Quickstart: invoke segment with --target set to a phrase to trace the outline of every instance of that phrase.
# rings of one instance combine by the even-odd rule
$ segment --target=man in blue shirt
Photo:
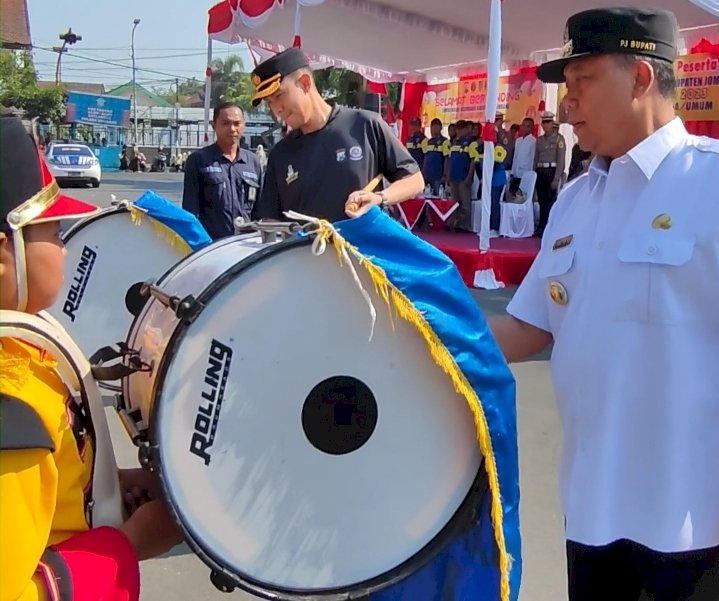
[[[458,230],[471,231],[471,186],[474,175],[473,163],[470,156],[469,149],[472,142],[471,133],[471,125],[465,121],[458,121],[457,126],[457,138],[451,145],[447,165],[447,179],[450,185],[452,197],[458,204],[456,225]]]
[[[442,134],[442,123],[440,119],[434,118],[431,122],[431,137],[428,139],[424,138],[422,149],[424,153],[424,161],[422,165],[422,173],[427,184],[429,184],[434,195],[439,195],[439,188],[444,179],[445,164],[446,158],[449,154],[449,142]]]
[[[421,126],[421,122],[419,118],[416,117],[409,120],[410,133],[406,142],[406,147],[412,157],[417,163],[420,169],[423,167],[424,157],[423,143],[426,138]]]
[[[212,126],[216,134],[216,142],[191,154],[186,161],[182,207],[197,217],[213,240],[234,234],[234,223],[237,217],[243,217],[249,220],[253,204],[258,197],[262,183],[262,171],[259,159],[254,153],[240,147],[240,141],[244,132],[244,120],[242,111],[236,104],[227,102],[214,108]]]

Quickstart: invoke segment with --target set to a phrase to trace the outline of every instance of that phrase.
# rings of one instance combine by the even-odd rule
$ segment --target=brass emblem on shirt
[[[552,250],[557,250],[566,247],[570,245],[573,239],[573,235],[568,235],[555,241],[552,247]]]
[[[298,179],[298,172],[295,171],[292,165],[288,166],[286,181],[288,185]]]
[[[672,227],[671,218],[667,213],[663,213],[658,215],[652,220],[651,224],[653,229],[658,229],[667,230]]]
[[[566,305],[568,302],[568,294],[565,287],[561,283],[556,281],[552,281],[549,285],[549,295],[552,300],[557,304],[562,305]]]

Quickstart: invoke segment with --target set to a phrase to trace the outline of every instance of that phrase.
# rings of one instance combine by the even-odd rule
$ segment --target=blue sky
[[[132,76],[130,54],[131,34],[134,18],[142,19],[135,33],[136,66],[163,73],[136,72],[138,82],[149,87],[169,87],[177,76],[204,79],[207,40],[206,36],[207,10],[215,2],[207,0],[28,0],[28,6],[32,39],[35,46],[45,48],[62,45],[57,36],[71,28],[83,38],[62,57],[62,80],[68,81],[104,83],[108,87],[130,81]],[[37,48],[34,52],[34,62],[42,80],[54,80],[57,54]],[[215,43],[213,51],[215,57],[222,57],[239,52],[247,68],[251,68],[251,61],[244,47]],[[112,65],[83,59],[79,57],[111,62]]]

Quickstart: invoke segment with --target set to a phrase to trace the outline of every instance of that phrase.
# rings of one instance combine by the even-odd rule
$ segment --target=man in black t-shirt
[[[424,189],[424,181],[416,162],[379,115],[367,111],[329,106],[317,91],[307,58],[299,48],[291,48],[258,65],[251,76],[256,90],[253,100],[254,106],[265,100],[276,117],[292,129],[269,153],[262,193],[253,210],[253,219],[282,220],[286,211],[293,210],[310,216],[335,221],[362,214],[374,204],[384,208],[414,197]],[[391,183],[379,193],[361,190],[380,173]]]

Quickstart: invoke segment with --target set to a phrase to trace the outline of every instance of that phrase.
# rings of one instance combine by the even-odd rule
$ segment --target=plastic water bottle
[[[431,196],[431,187],[428,183],[425,187],[424,192],[424,197],[427,198]]]

